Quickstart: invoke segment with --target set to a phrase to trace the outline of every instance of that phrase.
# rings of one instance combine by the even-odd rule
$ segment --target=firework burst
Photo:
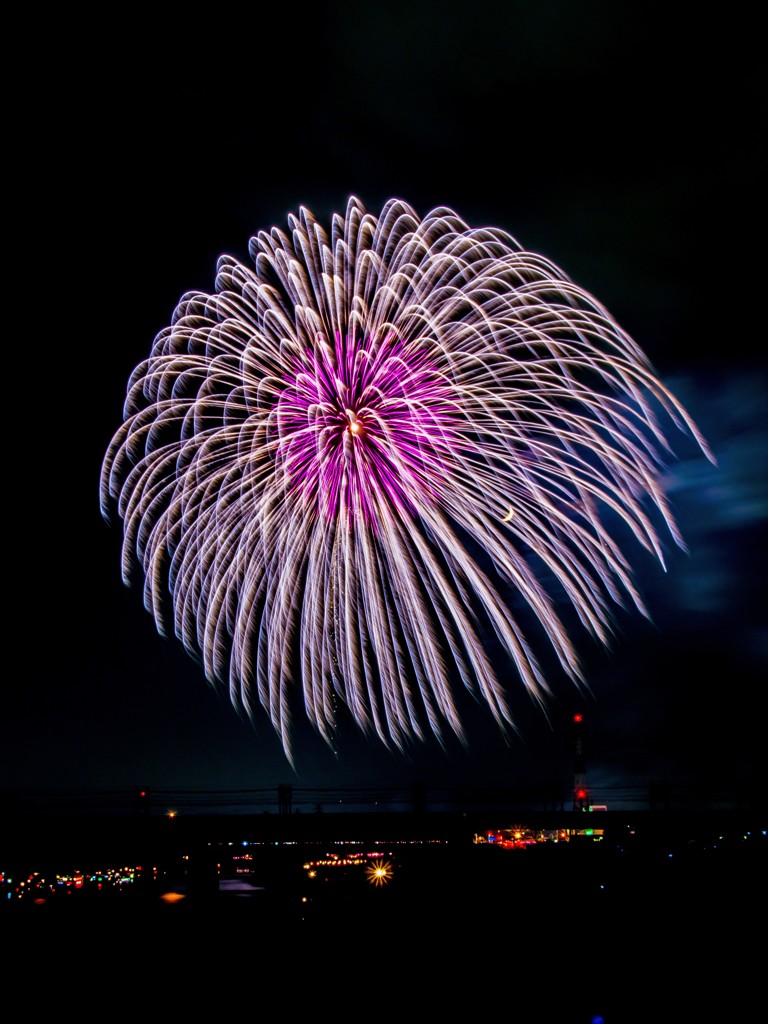
[[[403,201],[391,200],[374,216],[354,196],[326,230],[306,208],[288,218],[288,232],[275,227],[250,239],[251,266],[225,254],[219,259],[214,294],[187,293],[129,381],[123,419],[104,458],[101,486],[102,514],[115,509],[123,524],[123,579],[142,578],[145,604],[161,634],[177,636],[214,685],[227,687],[233,706],[252,716],[262,706],[291,758],[291,715],[298,697],[319,735],[332,744],[341,701],[359,727],[395,747],[448,729],[464,737],[456,696],[463,688],[486,703],[502,730],[514,725],[509,694],[490,655],[488,639],[505,652],[528,693],[543,704],[551,691],[523,627],[524,605],[569,678],[583,680],[577,656],[556,604],[565,597],[587,631],[608,644],[612,607],[629,602],[645,614],[626,556],[606,522],[623,522],[635,539],[664,564],[658,525],[682,545],[659,480],[669,451],[664,421],[706,445],[683,408],[656,378],[642,352],[599,303],[544,257],[524,250],[501,229],[472,229],[448,208],[435,209],[422,219]]]

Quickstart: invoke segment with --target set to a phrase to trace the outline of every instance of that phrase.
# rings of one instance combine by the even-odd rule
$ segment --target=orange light
[[[371,863],[367,869],[368,880],[375,886],[382,886],[386,884],[392,876],[392,865],[388,862],[381,860],[376,860]]]
[[[185,899],[185,894],[177,892],[167,892],[161,895],[161,901],[167,904],[172,904],[177,903]]]

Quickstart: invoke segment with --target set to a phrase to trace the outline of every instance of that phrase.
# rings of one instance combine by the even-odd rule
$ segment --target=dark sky
[[[261,788],[284,782],[310,787],[568,782],[573,761],[567,722],[575,709],[587,712],[589,780],[606,798],[656,779],[709,791],[744,788],[766,775],[762,704],[768,664],[764,587],[768,506],[765,329],[762,300],[765,90],[757,26],[697,12],[693,21],[654,4],[511,2],[431,5],[420,0],[376,6],[331,1],[306,14],[295,7],[244,23],[227,7],[164,29],[137,18],[94,26],[62,19],[35,54],[39,92],[19,97],[22,179],[10,202],[24,210],[24,258],[6,293],[22,316],[13,345],[23,370],[19,429],[11,443],[17,529],[8,533],[13,615],[7,635],[6,695],[0,720],[0,789]],[[338,758],[299,722],[292,770],[266,717],[244,723],[173,642],[159,638],[138,593],[120,583],[120,529],[102,521],[98,496],[100,462],[120,419],[127,380],[185,290],[212,290],[216,257],[224,251],[246,260],[248,238],[306,204],[322,220],[343,209],[352,193],[374,212],[392,195],[406,200],[422,214],[447,204],[473,226],[497,225],[555,262],[602,301],[649,355],[659,375],[686,406],[718,457],[716,469],[680,434],[667,479],[672,506],[689,548],[685,554],[667,545],[668,572],[637,562],[652,622],[621,613],[610,653],[577,636],[593,694],[559,683],[548,720],[512,681],[522,734],[505,743],[482,708],[466,709],[470,747],[429,741],[402,755],[354,734],[342,737]]]

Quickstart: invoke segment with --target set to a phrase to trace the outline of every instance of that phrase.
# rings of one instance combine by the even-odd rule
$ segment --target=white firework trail
[[[683,408],[655,376],[645,355],[602,306],[549,261],[498,228],[471,228],[451,209],[437,208],[422,219],[402,200],[390,199],[376,217],[354,196],[326,230],[306,208],[250,240],[251,265],[220,256],[213,293],[188,292],[129,381],[123,419],[104,457],[100,498],[105,519],[114,508],[123,524],[123,579],[142,578],[145,603],[161,634],[177,636],[214,685],[227,687],[233,706],[254,717],[258,704],[266,711],[291,760],[291,718],[297,696],[319,735],[332,744],[340,700],[361,729],[396,747],[449,729],[465,738],[456,696],[462,687],[485,702],[502,730],[515,726],[509,695],[487,650],[493,633],[529,694],[544,705],[551,691],[520,619],[520,603],[527,605],[568,677],[583,683],[578,655],[555,606],[564,595],[588,633],[608,645],[614,607],[629,602],[646,615],[627,557],[606,523],[619,521],[664,565],[658,526],[683,546],[660,482],[670,451],[667,426],[687,432],[711,459],[706,443]]]

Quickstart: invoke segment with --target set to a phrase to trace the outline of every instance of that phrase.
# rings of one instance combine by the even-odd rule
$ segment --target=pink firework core
[[[314,347],[295,357],[291,373],[277,402],[276,423],[279,439],[277,450],[288,488],[325,516],[359,518],[375,524],[384,512],[416,513],[423,505],[437,500],[446,460],[455,442],[456,407],[450,382],[440,375],[421,344],[409,344],[390,331],[381,338],[336,335],[333,347],[319,336]]]

